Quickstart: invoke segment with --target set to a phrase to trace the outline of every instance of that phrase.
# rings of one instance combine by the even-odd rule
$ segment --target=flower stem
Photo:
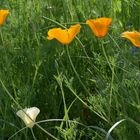
[[[21,129],[14,134],[7,139],[10,140],[20,132],[28,127],[25,127]]]
[[[90,95],[89,91],[88,90],[83,83],[80,78],[79,75],[76,70],[71,59],[70,52],[69,54],[68,46],[66,46],[66,50],[68,57],[69,61],[74,72],[80,83],[83,87],[87,94]]]
[[[32,128],[30,129],[33,136],[33,139],[36,140],[37,140],[35,136]]]
[[[56,140],[60,140],[54,136],[43,128],[39,125],[36,123],[35,123],[38,128],[39,128],[44,132],[54,139]]]
[[[103,53],[108,64],[110,68],[112,74],[111,81],[110,95],[109,100],[109,112],[111,116],[111,110],[110,112],[112,102],[113,88],[114,88],[113,85],[115,76],[114,65],[114,61],[111,67],[111,64],[107,56],[105,49],[103,45],[103,43],[101,40],[102,46],[101,45],[103,52]]]

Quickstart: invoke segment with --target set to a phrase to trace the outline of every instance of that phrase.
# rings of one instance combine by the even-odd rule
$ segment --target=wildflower
[[[47,39],[50,40],[55,39],[59,41],[61,43],[65,45],[68,45],[70,42],[71,44],[71,42],[74,38],[79,32],[81,27],[80,24],[77,24],[72,26],[68,29],[54,28],[49,30],[48,32],[48,36]]]
[[[29,108],[26,108],[22,110],[20,110],[16,113],[17,115],[18,116],[23,120],[27,127],[32,128],[34,125],[34,121],[35,123],[36,118],[40,111],[37,107],[33,107]]]
[[[102,38],[108,33],[108,29],[112,21],[112,18],[108,18],[102,17],[104,18],[99,18],[94,20],[90,19],[85,22],[88,24],[95,35],[96,36],[100,38]]]
[[[0,10],[0,26],[4,24],[5,21],[7,16],[8,16],[9,12],[9,10]]]
[[[134,46],[139,47],[140,47],[140,32],[135,31],[131,32],[127,31],[125,33],[124,31],[121,35],[121,37],[127,38],[127,39],[131,41]]]

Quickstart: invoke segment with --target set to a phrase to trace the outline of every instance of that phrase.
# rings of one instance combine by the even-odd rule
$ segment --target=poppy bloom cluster
[[[61,43],[65,45],[67,45],[72,42],[72,41],[76,35],[80,32],[81,25],[79,24],[77,24],[72,26],[68,29],[54,28],[49,30],[48,33],[48,40],[56,39],[57,40]],[[88,24],[92,31],[95,35],[96,36],[100,38],[102,38],[106,36],[108,32],[109,27],[112,21],[112,18],[107,18],[103,17],[105,18],[99,18],[94,20],[90,19],[86,21],[86,24]]]
[[[49,30],[48,33],[48,40],[56,39],[57,40],[61,43],[65,45],[67,45],[72,42],[72,41],[76,35],[80,32],[80,28],[81,28],[80,24],[77,24],[72,26],[68,29],[54,28]],[[107,34],[112,21],[112,18],[111,18],[101,17],[103,18],[91,19],[87,20],[86,23],[87,24],[88,24],[92,31],[95,36],[99,38],[104,38]],[[134,46],[139,47],[140,47],[140,32],[135,31],[131,32],[128,31],[121,33],[121,37],[126,38],[132,42]]]
[[[66,45],[70,44],[75,37],[80,31],[81,25],[79,24],[77,24],[72,26],[68,29],[54,28],[49,30],[48,33],[48,40],[56,39],[57,40],[61,43],[65,45]],[[88,24],[92,31],[98,38],[102,38],[106,36],[108,32],[110,24],[111,24],[112,20],[112,18],[111,18],[101,17],[103,18],[91,19],[87,20],[86,23],[87,24]],[[140,47],[140,32],[135,31],[129,32],[131,31],[127,31],[125,32],[124,32],[120,35],[124,38],[126,38],[132,42],[134,46],[139,47]],[[0,26],[3,25],[6,19],[9,14],[9,10],[0,10]]]

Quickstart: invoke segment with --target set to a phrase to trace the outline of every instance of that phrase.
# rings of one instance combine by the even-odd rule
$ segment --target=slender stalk
[[[112,70],[112,74],[111,83],[110,96],[109,105],[110,105],[109,109],[110,107],[109,112],[110,112],[109,116],[111,116],[111,109],[110,111],[112,102],[113,89],[114,77],[115,73],[114,75],[115,71],[114,73],[114,66],[113,64]]]
[[[7,139],[10,140],[20,132],[28,127],[25,127],[21,129],[14,134]]]
[[[60,87],[62,95],[63,102],[64,106],[64,110],[65,114],[64,118],[66,118],[66,125],[68,129],[68,122],[67,124],[68,118],[68,112],[66,103],[65,98],[64,89],[63,91],[62,81],[60,76],[58,77],[55,76],[56,79]],[[63,125],[63,121],[60,126],[62,129]]]
[[[83,87],[87,94],[90,95],[90,93],[81,80],[78,73],[77,72],[75,68],[71,59],[70,54],[68,48],[68,46],[66,46],[66,50],[68,57],[69,61],[74,72],[80,83]]]
[[[67,29],[65,26],[54,20],[47,17],[43,16],[43,18],[48,20],[56,24],[65,29]]]
[[[36,79],[38,72],[39,69],[42,63],[41,61],[36,65],[35,66],[35,71],[33,79],[32,88],[33,89]]]
[[[44,132],[54,139],[56,140],[60,140],[54,136],[43,128],[39,125],[36,123],[35,123],[38,128],[39,128]]]
[[[105,134],[107,134],[107,133],[104,129],[97,126],[88,126],[79,122],[75,120],[69,120],[68,119],[69,123],[74,123],[78,125],[82,126],[88,129],[90,128],[91,130],[91,128],[99,131]],[[40,124],[38,123],[52,122],[63,122],[61,121],[65,122],[67,120],[61,119],[47,119],[49,120],[44,120],[36,122],[36,123]],[[112,140],[114,139],[110,136],[108,136],[112,139],[110,140]]]
[[[120,49],[120,47],[112,36],[108,33],[108,35],[110,38],[119,49]]]
[[[112,100],[113,90],[113,86],[115,75],[116,77],[114,70],[114,61],[112,66],[107,56],[105,49],[103,45],[103,43],[101,40],[103,53],[108,64],[111,70],[112,75],[111,78],[111,86],[110,91],[109,104],[109,116],[111,116],[111,108]]]
[[[1,36],[2,45],[4,45],[4,40],[2,30],[0,27],[0,38]]]
[[[111,70],[112,70],[112,67],[110,63],[105,50],[103,44],[102,40],[101,43],[101,45],[103,53],[108,64]]]
[[[6,92],[7,94],[14,102],[21,110],[22,108],[20,105],[13,97],[7,89],[1,79],[0,77],[0,82],[3,88]]]
[[[67,80],[66,82],[67,86],[77,99],[82,103],[84,104],[82,105],[84,105],[90,110],[102,119],[107,122],[109,121],[105,118],[105,117],[100,115],[99,113],[95,111],[87,105],[87,103],[82,100],[71,87],[71,86],[68,82]]]
[[[33,136],[33,139],[36,140],[37,140],[35,136],[32,128],[30,129]]]

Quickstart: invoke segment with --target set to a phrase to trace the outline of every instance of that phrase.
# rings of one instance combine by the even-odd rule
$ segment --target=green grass
[[[56,139],[65,140],[125,140],[140,140],[140,81],[140,53],[139,49],[132,51],[132,43],[121,38],[120,34],[125,31],[140,30],[140,0],[45,0],[4,0],[0,2],[1,9],[10,9],[10,14],[6,22],[0,29],[0,118],[0,139],[5,140],[17,133],[12,139],[15,140],[33,140],[31,139],[44,140]],[[51,41],[47,40],[47,33],[50,28],[59,27],[63,26],[68,27],[76,23],[81,23],[82,28],[76,39],[67,47],[62,45],[55,40]],[[92,33],[89,27],[84,23],[88,19],[94,19],[98,17],[112,17],[113,21],[110,28],[109,33],[102,41],[96,38]],[[40,113],[37,118],[37,122],[44,120],[41,124],[34,126],[32,131],[27,128],[18,133],[17,132],[26,126],[16,114],[19,109],[33,106],[40,108]],[[54,138],[49,136],[48,131]]]

